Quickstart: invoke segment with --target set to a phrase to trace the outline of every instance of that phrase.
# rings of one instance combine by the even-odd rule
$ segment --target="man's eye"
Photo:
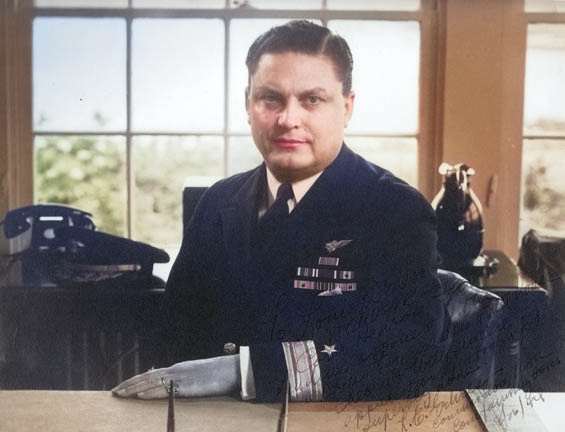
[[[321,101],[322,103],[322,98],[318,96],[317,96],[312,95],[307,97],[307,102],[310,104],[315,105],[320,103]]]
[[[265,94],[261,96],[260,99],[269,104],[272,104],[277,103],[280,101],[280,97],[276,96],[278,95],[270,94]]]

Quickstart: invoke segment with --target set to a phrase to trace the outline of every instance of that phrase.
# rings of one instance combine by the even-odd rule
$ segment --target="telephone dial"
[[[55,234],[55,229],[65,226],[74,227],[82,229],[93,230],[96,228],[90,213],[63,205],[43,204],[39,204],[19,208],[12,210],[7,213],[3,222],[4,236],[9,239],[14,238],[32,228],[30,247],[40,249],[46,249],[63,246],[60,239]]]

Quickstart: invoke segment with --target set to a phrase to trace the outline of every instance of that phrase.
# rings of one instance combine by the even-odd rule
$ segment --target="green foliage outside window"
[[[132,238],[165,248],[180,245],[182,238],[182,193],[185,185],[195,185],[195,179],[211,179],[205,184],[210,185],[214,179],[223,177],[224,154],[222,138],[213,136],[143,136],[134,138],[132,147],[133,193]]]
[[[80,136],[74,137],[49,136],[36,139],[35,152],[35,202],[40,203],[56,203],[78,208],[92,213],[98,230],[122,236],[126,234],[126,220],[124,203],[126,199],[126,170],[124,146],[119,144],[121,138]]]
[[[547,179],[547,167],[542,161],[538,161],[531,165],[525,175],[525,185],[523,197],[523,206],[525,214],[525,218],[529,221],[530,225],[539,229],[543,229],[558,232],[565,232],[565,191],[560,191],[553,187]]]
[[[194,181],[210,183],[223,176],[224,155],[222,138],[217,136],[142,136],[133,138],[131,157],[132,195],[132,238],[159,247],[179,246],[182,238],[182,192],[185,184],[195,185]],[[126,145],[124,136],[47,136],[36,138],[35,151],[35,202],[40,203],[53,203],[71,206],[91,213],[98,230],[127,238],[127,194]]]

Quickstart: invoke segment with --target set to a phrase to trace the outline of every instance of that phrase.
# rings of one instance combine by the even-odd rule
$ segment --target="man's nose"
[[[299,102],[290,100],[287,103],[284,108],[279,115],[278,122],[279,126],[291,129],[299,126],[301,120],[302,112],[302,108]]]

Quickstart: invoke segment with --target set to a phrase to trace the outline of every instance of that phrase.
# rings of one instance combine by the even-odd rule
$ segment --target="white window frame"
[[[225,66],[224,74],[226,95],[223,115],[225,125],[222,138],[226,149],[230,138],[239,134],[228,132],[229,118],[228,106],[229,82],[229,55],[230,21],[234,19],[264,19],[271,18],[320,20],[324,24],[331,20],[339,19],[354,20],[415,21],[420,22],[421,40],[419,112],[419,126],[416,135],[403,135],[415,138],[418,143],[418,188],[427,196],[431,197],[437,188],[436,169],[439,163],[436,134],[438,126],[435,121],[439,97],[437,77],[438,60],[439,20],[437,14],[437,0],[422,0],[421,10],[415,11],[374,11],[286,10],[232,9],[182,9],[178,10],[156,9],[101,9],[33,8],[33,17],[62,17],[95,18],[120,17],[126,20],[127,44],[127,124],[125,132],[113,133],[85,131],[72,133],[53,130],[49,131],[33,131],[33,137],[56,135],[89,136],[104,136],[117,135],[126,137],[126,155],[128,175],[127,190],[127,207],[126,228],[128,236],[131,236],[133,204],[131,199],[133,186],[132,174],[129,162],[131,158],[132,138],[136,135],[152,135],[145,132],[135,133],[131,131],[131,47],[132,21],[137,18],[221,18],[225,26]],[[166,136],[170,134],[158,132],[154,135]],[[34,151],[30,147],[30,159]],[[195,135],[188,132],[180,135]],[[373,135],[378,138],[387,135]],[[223,165],[227,168],[227,160]]]

